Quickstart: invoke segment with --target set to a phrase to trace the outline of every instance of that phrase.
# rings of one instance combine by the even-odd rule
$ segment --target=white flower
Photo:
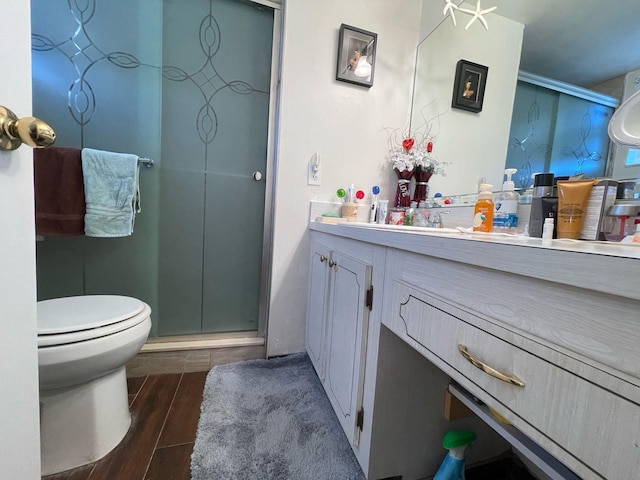
[[[444,167],[448,163],[438,161],[432,153],[427,152],[426,148],[414,145],[407,151],[402,147],[393,147],[385,157],[395,170],[402,171],[406,170],[411,171],[418,167],[438,175],[446,176]]]
[[[392,148],[386,156],[386,160],[392,164],[392,166],[395,170],[402,171],[406,170],[411,171],[415,168],[415,163],[412,151],[407,152],[402,148]]]

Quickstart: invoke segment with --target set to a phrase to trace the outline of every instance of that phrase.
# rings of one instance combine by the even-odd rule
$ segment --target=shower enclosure
[[[37,242],[38,299],[87,294],[117,294],[138,297],[153,306],[153,336],[258,330],[264,320],[265,282],[263,248],[269,245],[264,226],[269,195],[271,135],[274,99],[272,53],[278,37],[278,11],[263,4],[240,0],[54,0],[32,0],[33,115],[48,119],[58,135],[56,145],[131,153],[154,160],[153,168],[140,167],[141,211],[137,216],[133,236],[120,238],[49,237]]]

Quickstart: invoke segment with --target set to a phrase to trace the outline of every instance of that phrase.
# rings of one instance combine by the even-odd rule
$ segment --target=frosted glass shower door
[[[162,155],[163,161],[160,177],[160,212],[159,305],[163,318],[158,331],[159,335],[256,330],[258,325],[261,272],[272,42],[273,34],[273,10],[237,0],[196,0],[182,3],[166,0],[164,4],[163,41]]]

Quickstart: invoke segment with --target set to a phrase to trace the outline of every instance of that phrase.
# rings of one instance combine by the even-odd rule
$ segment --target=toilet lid
[[[112,295],[89,295],[81,296],[67,297],[41,301],[37,302],[37,313],[38,335],[55,335],[94,329],[114,324],[131,318],[143,311],[145,307],[144,303],[137,299],[129,297]]]

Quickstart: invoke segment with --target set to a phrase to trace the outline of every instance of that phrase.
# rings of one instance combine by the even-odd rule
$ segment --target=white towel
[[[139,169],[139,164],[137,155],[111,152],[84,148],[82,152],[82,162],[86,204],[85,225],[85,235],[95,237],[115,237],[128,236],[132,234],[135,221],[135,214],[140,212]]]

